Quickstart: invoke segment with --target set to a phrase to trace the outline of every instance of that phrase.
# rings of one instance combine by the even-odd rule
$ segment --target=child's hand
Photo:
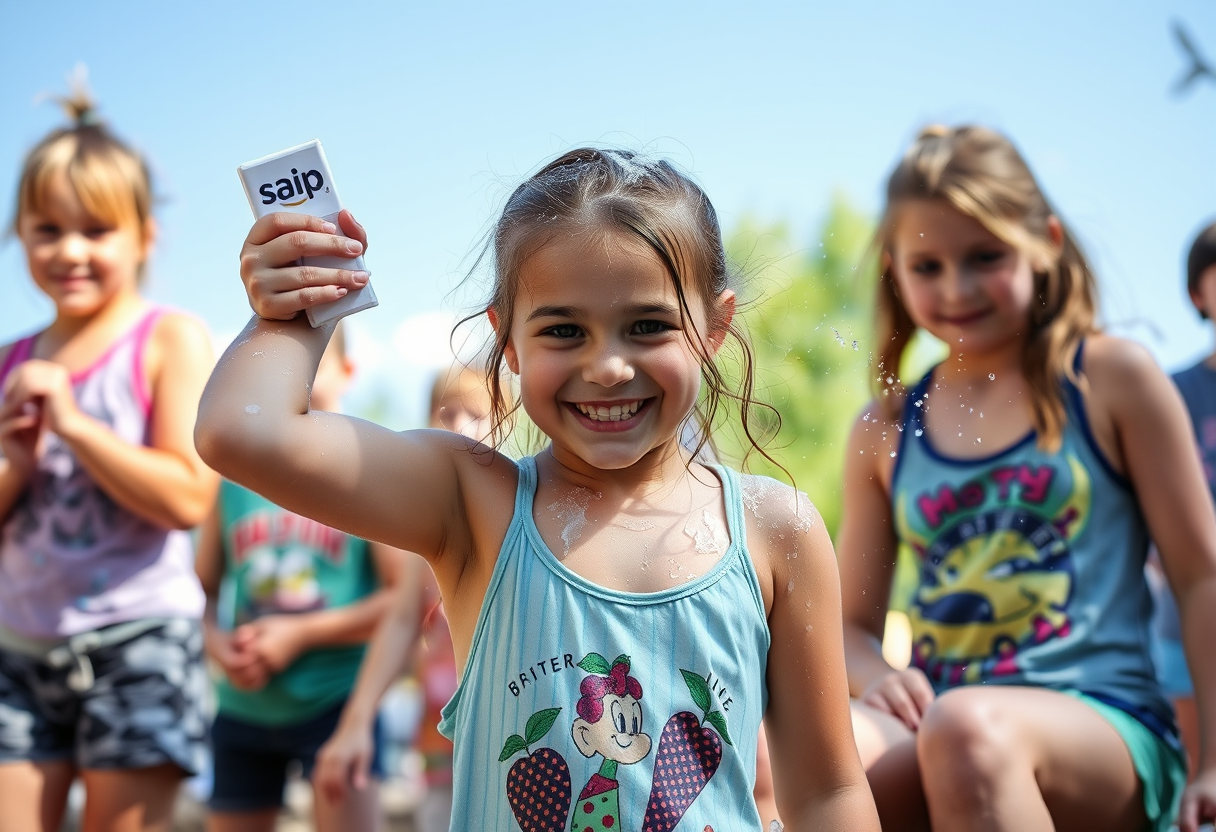
[[[353,727],[340,723],[338,728],[317,754],[313,783],[333,803],[339,803],[344,799],[348,785],[361,792],[368,786],[370,765],[374,751],[370,729]]]
[[[345,209],[339,216],[342,229],[351,239],[337,235],[335,226],[316,217],[300,214],[276,213],[265,216],[254,223],[241,252],[241,275],[253,310],[259,317],[278,320],[292,319],[303,309],[337,300],[350,290],[366,286],[368,279],[368,272],[297,265],[300,257],[333,256],[350,259],[366,251],[366,232]]]
[[[233,636],[237,648],[253,653],[273,673],[279,673],[286,669],[307,647],[303,624],[300,616],[286,615],[266,615],[238,628]]]
[[[28,477],[34,470],[43,450],[42,436],[44,435],[42,409],[38,404],[30,401],[15,403],[6,401],[0,408],[0,452],[12,468],[23,477]]]
[[[208,656],[220,666],[233,687],[248,691],[255,691],[265,687],[271,674],[270,670],[255,652],[241,648],[235,642],[233,634],[208,626],[204,633],[204,648]]]
[[[1216,820],[1216,771],[1205,770],[1198,773],[1195,779],[1184,791],[1177,820],[1179,832],[1198,832],[1199,824]]]
[[[892,715],[904,722],[910,730],[917,731],[920,721],[935,697],[933,689],[924,673],[917,668],[909,668],[890,673],[874,682],[866,689],[861,698],[864,703],[876,709]]]
[[[10,374],[5,384],[3,418],[18,417],[19,421],[15,430],[28,430],[37,426],[37,421],[31,421],[29,417],[40,415],[42,424],[47,429],[65,438],[70,435],[73,425],[83,416],[76,403],[69,372],[62,365],[42,360],[29,360],[17,366]]]

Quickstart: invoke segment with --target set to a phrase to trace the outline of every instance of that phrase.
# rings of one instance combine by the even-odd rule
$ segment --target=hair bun
[[[88,72],[86,64],[78,63],[68,78],[69,94],[65,96],[52,96],[53,100],[62,108],[72,122],[73,128],[95,127],[103,124],[97,113],[97,105],[88,87]]]

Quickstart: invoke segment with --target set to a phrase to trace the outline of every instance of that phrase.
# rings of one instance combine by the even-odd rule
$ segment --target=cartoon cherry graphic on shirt
[[[706,679],[693,672],[680,669],[695,704],[701,709],[705,725],[691,712],[684,711],[674,714],[664,726],[655,759],[652,787],[641,832],[671,832],[717,770],[723,754],[722,742],[732,745],[722,711],[711,710],[711,693]]]
[[[562,708],[556,707],[536,712],[528,719],[523,736],[513,734],[507,738],[499,758],[500,764],[521,751],[528,751],[529,755],[516,761],[507,772],[506,789],[509,804],[522,832],[564,832],[570,808],[572,788],[569,768],[564,757],[554,749],[546,747],[531,751],[530,747],[540,741],[549,732]]]
[[[636,764],[650,753],[652,740],[643,730],[642,689],[637,679],[629,675],[630,657],[622,654],[610,663],[598,653],[590,653],[577,665],[589,673],[580,684],[581,697],[577,706],[578,717],[572,725],[572,737],[576,746],[585,757],[601,756],[603,760],[598,772],[593,774],[579,794],[571,821],[571,832],[621,830],[620,787],[616,778],[618,766]]]

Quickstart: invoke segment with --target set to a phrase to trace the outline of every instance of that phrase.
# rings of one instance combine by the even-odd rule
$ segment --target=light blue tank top
[[[715,467],[723,488],[731,544],[722,559],[706,574],[682,586],[650,594],[619,592],[595,585],[565,567],[544,544],[534,520],[535,460],[521,460],[515,511],[490,580],[460,687],[443,711],[442,731],[454,741],[453,830],[674,830],[756,831],[761,825],[752,799],[757,735],[767,700],[765,679],[769,634],[758,580],[746,548],[743,507],[737,474]]]
[[[1067,420],[1060,449],[1052,454],[1038,448],[1034,431],[1010,447],[983,458],[957,459],[936,451],[924,429],[922,409],[930,392],[931,373],[909,395],[891,491],[898,538],[918,556],[919,580],[909,608],[913,637],[912,664],[922,669],[938,691],[965,684],[1027,685],[1082,691],[1130,713],[1164,738],[1173,735],[1173,713],[1157,682],[1151,658],[1149,627],[1152,603],[1144,576],[1148,530],[1129,480],[1115,472],[1093,439],[1079,390],[1065,381]]]

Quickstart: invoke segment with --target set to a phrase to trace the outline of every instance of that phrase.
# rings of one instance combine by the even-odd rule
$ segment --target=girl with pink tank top
[[[139,283],[154,237],[149,176],[141,158],[96,120],[91,102],[81,91],[65,102],[76,123],[51,133],[29,153],[19,180],[15,226],[34,282],[55,306],[54,320],[43,330],[0,350],[0,780],[4,820],[16,828],[59,829],[69,786],[76,776],[85,782],[87,829],[168,828],[179,779],[199,769],[206,731],[200,702],[207,685],[201,659],[204,597],[193,570],[189,528],[200,523],[214,500],[217,478],[198,458],[192,442],[194,414],[212,359],[209,336],[192,318],[151,307],[139,294]]]

